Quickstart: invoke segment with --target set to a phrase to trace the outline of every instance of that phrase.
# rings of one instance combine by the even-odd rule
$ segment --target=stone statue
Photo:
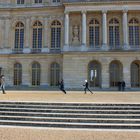
[[[79,43],[79,26],[78,25],[74,25],[73,27],[72,34],[73,35],[72,38],[72,42],[74,45],[78,45]]]

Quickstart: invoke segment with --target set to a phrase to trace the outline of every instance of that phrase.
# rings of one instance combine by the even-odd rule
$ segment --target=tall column
[[[29,48],[30,34],[30,19],[28,18],[27,17],[26,22],[25,35],[26,35],[25,38],[25,47],[28,48]]]
[[[106,89],[110,87],[109,80],[109,63],[108,58],[103,58],[102,61],[102,86],[101,84],[102,88]]]
[[[4,41],[4,37],[5,33],[3,32],[5,32],[4,27],[5,29],[5,22],[3,17],[1,20],[1,27],[0,25],[1,29],[1,48],[4,48],[4,44],[5,46]]]
[[[11,34],[10,29],[10,19],[8,18],[6,19],[5,20],[5,30],[4,34],[5,32],[4,39],[4,47],[9,48],[10,47],[9,44],[10,32]]]
[[[102,12],[102,39],[103,41],[102,44],[103,42],[102,47],[103,50],[107,50],[108,49],[107,46],[107,11],[105,10],[103,11]]]
[[[30,17],[27,17],[26,21],[25,30],[25,40],[24,51],[25,53],[29,53],[30,51]]]
[[[82,11],[82,46],[86,47],[86,11]]]
[[[2,39],[3,35],[2,31],[4,30],[1,30],[0,35],[0,48],[2,48],[3,42],[2,44],[3,38]],[[2,19],[0,19],[0,29],[4,28],[3,27],[2,23]]]
[[[65,12],[65,26],[63,27],[65,27],[64,31],[65,31],[64,44],[64,50],[66,50],[67,51],[69,47],[69,13],[67,12]]]
[[[48,44],[47,46],[47,25],[48,23],[47,18],[44,18],[44,29],[45,27],[44,34],[44,48],[47,48]]]
[[[123,68],[123,79],[121,80],[124,80],[126,84],[126,88],[131,88],[131,76],[130,65],[131,59],[124,59],[124,61],[122,61],[124,67]]]
[[[127,14],[127,10],[123,10],[123,37],[124,49],[129,49],[128,36],[128,23]]]
[[[44,33],[43,37],[44,35],[43,41],[43,45],[42,52],[49,52],[48,43],[48,37],[47,39],[48,30],[47,32],[48,28],[47,25],[48,27],[48,18],[46,16],[44,19],[44,30],[43,35]]]

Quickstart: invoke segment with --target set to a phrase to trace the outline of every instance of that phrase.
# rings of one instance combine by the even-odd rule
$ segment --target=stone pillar
[[[28,16],[26,20],[25,31],[25,42],[24,49],[24,53],[30,53],[30,19]]]
[[[107,58],[103,58],[102,61],[102,76],[101,80],[102,82],[101,86],[102,88],[106,88],[106,89],[110,87],[109,76],[109,60],[108,62]]]
[[[67,51],[69,47],[69,13],[67,12],[65,12],[65,24],[64,29],[65,27],[64,32],[65,30],[64,37],[64,50]]]
[[[27,63],[23,63],[23,67],[22,72],[23,76],[21,77],[23,77],[22,81],[22,85],[25,86],[31,86],[31,70],[30,66],[31,68],[30,61],[25,59],[25,60],[23,61]]]
[[[7,18],[5,20],[5,25],[4,38],[4,46],[5,48],[9,48],[11,46],[9,46],[10,32],[10,20],[11,19]]]
[[[82,50],[86,48],[86,11],[82,11]]]
[[[2,19],[0,19],[0,27],[1,31],[0,34],[0,47],[1,49],[3,45],[2,40],[3,42],[3,31],[2,33],[3,29],[2,31],[3,26],[2,22],[3,24]]]
[[[46,48],[48,47],[47,44],[47,25],[48,23],[47,18],[44,18],[44,44],[43,44],[45,49]]]
[[[104,50],[108,50],[107,45],[107,11],[105,10],[103,11],[102,12],[102,41],[103,39],[102,46],[103,51]]]
[[[47,42],[48,41],[47,34],[48,34],[47,29],[48,21],[46,16],[44,19],[44,30],[43,35],[44,33],[43,37],[44,35],[43,41],[43,45],[42,52],[49,52],[49,50]]]
[[[128,23],[127,14],[127,10],[123,10],[123,39],[124,49],[128,50],[129,49],[128,36]]]
[[[45,59],[41,61],[41,81],[40,85],[43,87],[47,87],[48,85],[47,81],[48,75],[48,69],[47,65],[49,64],[46,63],[46,59]]]
[[[123,70],[123,79],[121,80],[124,80],[126,84],[126,88],[131,88],[131,74],[130,67],[130,63],[129,62],[131,61],[125,61],[127,62],[123,62],[123,67],[124,65]]]
[[[1,27],[0,25],[1,29],[0,27],[1,31],[1,48],[5,47],[4,46],[4,23],[5,25],[4,20],[2,17],[1,22]]]

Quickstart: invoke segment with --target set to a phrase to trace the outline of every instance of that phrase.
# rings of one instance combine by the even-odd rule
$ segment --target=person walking
[[[122,85],[122,91],[126,90],[125,89],[125,85],[126,86],[124,79],[121,83]]]
[[[66,92],[64,88],[64,83],[63,79],[62,79],[59,85],[60,85],[60,90],[66,94]]]
[[[85,84],[82,86],[86,87],[84,89],[86,95],[86,90],[90,91],[93,95],[93,92],[89,89],[89,85],[87,80],[85,80]]]
[[[118,91],[121,91],[122,89],[122,82],[119,81],[118,84]]]
[[[4,75],[1,75],[0,77],[1,89],[4,95],[5,93],[6,95],[5,88],[5,79]]]

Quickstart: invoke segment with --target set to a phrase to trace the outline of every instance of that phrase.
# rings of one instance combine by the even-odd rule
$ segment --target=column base
[[[23,53],[30,53],[31,51],[31,49],[29,48],[24,48],[23,51]]]
[[[87,49],[86,45],[84,44],[82,45],[81,46],[81,51],[86,51]]]
[[[107,51],[108,49],[108,48],[107,44],[103,44],[101,50]]]
[[[69,45],[64,45],[63,47],[63,51],[69,51]]]
[[[128,44],[124,44],[123,49],[126,50],[130,50],[130,46]]]
[[[49,52],[49,48],[42,48],[41,52],[44,53],[48,53]]]

